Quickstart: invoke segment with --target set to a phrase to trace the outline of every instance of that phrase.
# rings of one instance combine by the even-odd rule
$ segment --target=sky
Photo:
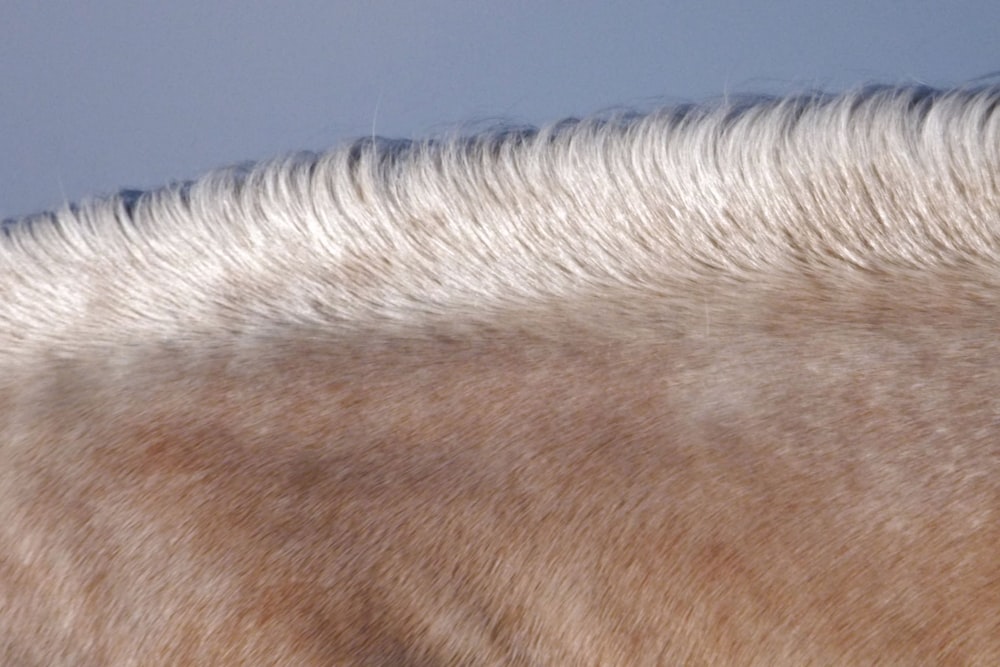
[[[213,168],[303,150],[326,150],[361,136],[426,137],[502,122],[536,125],[621,108],[642,110],[740,93],[782,94],[817,89],[836,91],[871,83],[919,83],[942,87],[1000,80],[1000,2],[993,0],[823,2],[680,2],[468,0],[221,2],[190,0],[163,2],[51,0],[3,0],[0,17],[0,219],[56,208],[67,202],[133,188],[144,189],[193,178]]]

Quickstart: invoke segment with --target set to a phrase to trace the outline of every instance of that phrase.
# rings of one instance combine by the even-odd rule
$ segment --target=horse
[[[337,149],[215,171],[193,181],[92,199],[0,225],[0,663],[7,665],[619,665],[1000,664],[1000,87],[868,86],[843,93],[731,98],[640,113],[613,113],[531,129],[511,127],[411,141],[366,138]]]

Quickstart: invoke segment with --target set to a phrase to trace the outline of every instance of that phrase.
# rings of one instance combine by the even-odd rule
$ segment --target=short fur
[[[0,237],[0,665],[280,664],[605,665],[1000,664],[1000,89],[871,88],[844,95],[742,100],[431,142],[360,141],[347,149],[217,172],[190,184],[117,196],[2,225]]]

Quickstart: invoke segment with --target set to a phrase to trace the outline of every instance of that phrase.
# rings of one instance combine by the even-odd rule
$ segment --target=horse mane
[[[555,303],[596,303],[622,291],[680,295],[692,282],[745,281],[782,273],[841,275],[986,263],[994,269],[1000,244],[1000,86],[942,92],[924,87],[870,87],[839,95],[809,94],[787,98],[751,98],[562,122],[535,130],[505,129],[428,141],[363,140],[324,154],[300,153],[278,160],[215,171],[193,181],[146,192],[129,191],[2,224],[0,238],[0,356],[50,349],[71,355],[96,346],[251,337],[291,323],[334,330],[395,330],[414,335],[508,322],[511,313],[545,309]]]

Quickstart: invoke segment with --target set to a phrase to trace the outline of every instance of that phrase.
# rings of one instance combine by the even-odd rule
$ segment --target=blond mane
[[[360,141],[344,149],[217,171],[196,181],[144,193],[129,192],[5,224],[0,243],[0,351],[7,356],[57,347],[67,353],[90,346],[248,335],[292,322],[341,329],[397,328],[412,336],[431,321],[446,326],[509,320],[509,313],[569,301],[590,302],[618,289],[674,293],[692,281],[755,280],[780,272],[815,273],[887,272],[975,263],[995,267],[1000,239],[995,215],[1000,205],[1000,88],[940,92],[923,88],[870,88],[847,94],[720,102],[712,106],[671,108],[649,115],[562,122],[536,131],[517,130],[427,142]]]

